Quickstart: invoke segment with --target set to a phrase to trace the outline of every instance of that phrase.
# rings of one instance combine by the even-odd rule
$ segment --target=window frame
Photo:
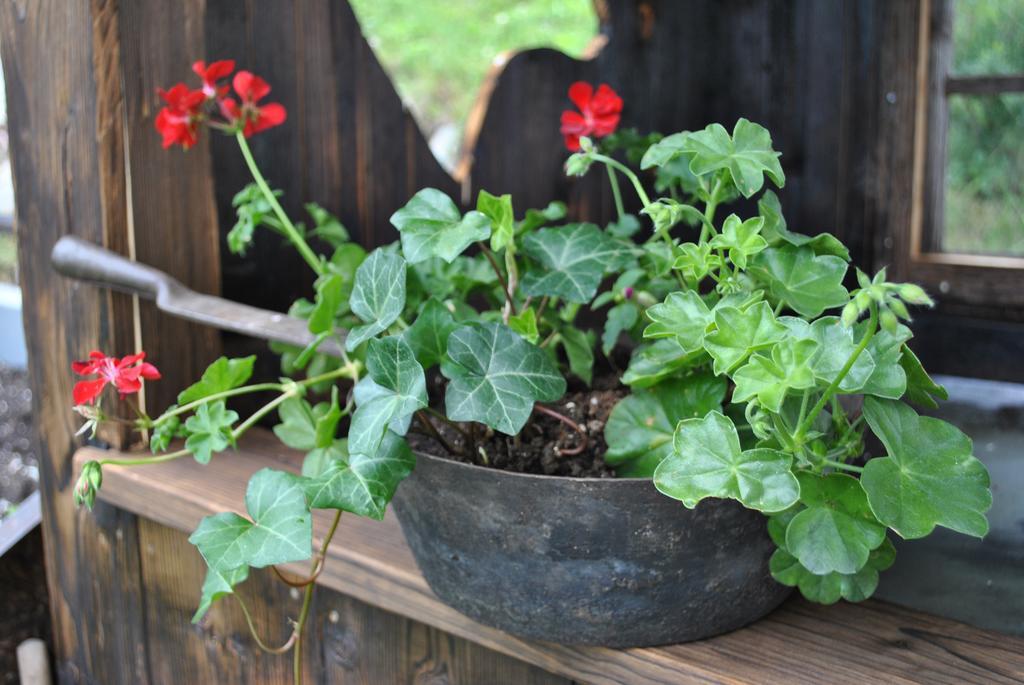
[[[1001,310],[998,318],[1024,319],[1024,257],[969,254],[940,251],[939,246],[943,228],[946,162],[946,135],[949,95],[990,95],[1002,93],[1024,93],[1024,74],[959,76],[949,74],[953,55],[952,28],[954,0],[921,0],[918,53],[914,148],[914,177],[909,240],[902,270],[909,278],[935,290],[948,309],[978,307]]]

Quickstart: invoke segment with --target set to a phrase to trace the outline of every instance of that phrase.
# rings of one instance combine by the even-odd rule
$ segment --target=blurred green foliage
[[[1024,255],[1024,128],[1024,93],[987,96],[950,95],[947,152],[945,222],[942,244],[945,251]],[[953,74],[958,75],[984,75],[1024,73],[1024,0],[955,0]]]
[[[597,30],[597,20],[591,0],[351,0],[365,36],[428,136],[442,124],[454,123],[461,128],[491,63],[503,51],[545,46],[555,48],[574,56],[580,56]]]

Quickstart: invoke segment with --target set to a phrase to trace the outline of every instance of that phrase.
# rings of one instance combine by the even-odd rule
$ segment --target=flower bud
[[[898,328],[898,320],[895,314],[890,309],[885,309],[880,312],[879,317],[880,323],[883,330],[891,334],[896,335]]]
[[[900,300],[892,297],[888,302],[889,307],[895,315],[904,320],[908,321],[912,320],[904,303]]]
[[[863,312],[870,306],[871,300],[871,294],[866,290],[861,290],[855,295],[854,302],[859,312]]]
[[[907,303],[915,305],[934,306],[934,302],[920,286],[912,283],[904,283],[899,286],[898,294],[901,299]]]
[[[589,155],[585,153],[576,153],[569,157],[565,164],[565,170],[567,175],[572,176],[582,176],[587,173],[593,161]]]
[[[842,324],[847,327],[853,326],[859,317],[860,312],[855,302],[849,302],[843,309],[841,317]]]
[[[96,495],[102,484],[102,468],[98,461],[89,461],[84,464],[80,475],[75,485],[73,493],[76,506],[86,505],[91,510],[95,501]]]
[[[856,271],[856,277],[860,288],[869,288],[871,284],[871,279],[861,269],[857,268]]]
[[[627,286],[623,291],[623,295],[624,299],[629,300],[633,298],[634,292],[634,288],[631,286]]]

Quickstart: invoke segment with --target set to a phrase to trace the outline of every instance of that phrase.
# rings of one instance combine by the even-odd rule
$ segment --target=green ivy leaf
[[[767,190],[758,202],[759,213],[765,221],[761,234],[771,245],[778,245],[784,242],[799,247],[805,245],[813,249],[816,255],[832,255],[849,262],[850,258],[849,252],[845,245],[831,234],[823,233],[814,236],[810,236],[789,231],[782,213],[779,199],[773,191]]]
[[[608,419],[604,433],[608,446],[604,461],[615,468],[619,477],[652,477],[657,466],[672,450],[672,441],[676,426],[683,419],[702,418],[711,411],[720,409],[726,392],[726,380],[705,373],[691,376],[684,379],[672,379],[645,390],[639,390],[621,400],[613,409]]]
[[[342,280],[341,293],[341,307],[339,311],[346,311],[348,300],[353,290],[356,272],[358,268],[367,257],[367,253],[360,245],[353,243],[344,243],[336,248],[330,260],[326,265],[329,273],[340,276]]]
[[[907,381],[906,388],[906,400],[925,408],[934,409],[938,407],[937,399],[948,400],[948,393],[944,387],[936,383],[926,372],[918,358],[908,346],[903,344],[899,363],[905,373]]]
[[[736,385],[732,398],[732,402],[745,402],[755,397],[762,406],[777,414],[780,410],[789,390],[802,390],[814,387],[815,379],[811,366],[811,361],[818,349],[818,343],[813,340],[806,339],[778,344],[771,350],[771,357],[761,354],[754,355],[747,364],[738,369],[732,377]]]
[[[800,501],[807,507],[793,518],[786,530],[786,549],[797,558],[802,566],[812,573],[820,575],[829,573],[854,574],[867,563],[870,552],[881,545],[885,539],[885,527],[878,522],[869,507],[865,493],[857,479],[848,475],[835,473],[821,477],[807,472],[800,472],[797,477],[800,484]]]
[[[368,376],[358,383],[353,392],[357,407],[353,415],[349,432],[349,450],[352,455],[376,455],[389,426],[393,432],[403,435],[407,430],[413,414],[427,405],[428,398],[424,371],[410,346],[400,337],[391,337],[371,340],[367,350],[366,365]]]
[[[423,305],[411,326],[402,333],[402,337],[412,350],[416,358],[425,370],[441,362],[446,349],[448,336],[457,326],[454,316],[444,304],[435,298],[430,298]]]
[[[487,217],[491,223],[490,244],[492,251],[499,251],[513,244],[514,240],[515,225],[511,195],[507,194],[496,196],[489,193],[483,189],[478,194],[477,211]]]
[[[902,402],[869,397],[864,400],[863,414],[872,430],[885,446],[888,456],[869,460],[861,476],[861,482],[872,510],[879,520],[906,539],[920,538],[930,534],[937,524],[965,534],[983,538],[990,526],[985,515],[992,503],[988,470],[973,454],[972,440],[954,426],[938,419],[918,416],[914,410]]]
[[[684,134],[678,142],[681,152],[692,154],[690,167],[694,174],[701,176],[722,169],[728,170],[735,186],[747,199],[760,191],[764,184],[764,177],[766,173],[779,188],[785,184],[785,175],[778,160],[780,153],[773,151],[771,136],[765,128],[740,117],[735,126],[732,135],[720,124],[711,124],[702,131]],[[669,136],[658,145],[663,144],[674,136]]]
[[[628,301],[616,305],[608,310],[605,325],[602,336],[602,350],[606,356],[610,355],[617,344],[621,334],[632,329],[639,319],[639,309],[635,303]]]
[[[592,380],[594,359],[592,334],[571,326],[566,326],[560,332],[560,341],[566,354],[571,372],[589,385]]]
[[[787,329],[777,321],[771,308],[766,302],[759,302],[747,307],[745,310],[722,302],[714,308],[713,317],[716,329],[703,337],[703,345],[714,360],[714,372],[719,375],[732,373],[745,360],[753,353],[770,347],[785,337]]]
[[[441,365],[442,374],[449,379],[445,398],[448,418],[455,421],[478,421],[508,435],[516,435],[530,416],[536,401],[555,401],[565,393],[566,384],[550,357],[541,349],[528,343],[510,329],[498,323],[480,324],[474,323],[459,327],[449,336],[447,354]]]
[[[702,346],[707,328],[713,319],[713,314],[697,292],[690,290],[670,293],[663,302],[649,307],[645,313],[652,322],[644,329],[643,336],[648,339],[673,338],[686,350],[698,350]]]
[[[205,517],[188,540],[198,548],[211,570],[223,572],[227,575],[238,573],[238,569],[244,566],[259,568],[307,559],[312,555],[312,519],[300,478],[287,473],[266,468],[255,473],[249,481],[245,501],[251,520],[234,513],[227,512]]]
[[[350,454],[347,459],[340,458],[332,460],[320,474],[305,481],[304,488],[311,508],[339,509],[378,520],[384,518],[385,510],[400,482],[411,473],[415,463],[415,458],[405,440],[391,431],[387,431],[374,454]]]
[[[810,247],[796,247],[789,244],[778,247],[767,248],[753,258],[748,272],[766,285],[771,295],[805,317],[811,318],[819,316],[824,310],[846,304],[850,296],[842,284],[847,268],[846,262],[841,258],[829,255],[818,256]]]
[[[362,343],[384,331],[399,318],[405,305],[406,293],[406,261],[399,256],[377,248],[360,265],[356,271],[355,283],[350,300],[351,309],[365,324],[351,329],[346,339],[346,349],[351,352]]]
[[[256,356],[252,355],[247,357],[231,359],[220,357],[205,370],[200,380],[179,393],[177,399],[178,405],[184,405],[212,395],[239,387],[251,377]]]
[[[205,615],[214,602],[223,597],[233,593],[234,587],[246,580],[249,573],[249,568],[246,564],[235,569],[223,570],[208,569],[201,591],[201,596],[199,606],[192,619],[193,624],[198,623]]]
[[[841,598],[853,602],[862,601],[872,596],[878,585],[880,571],[884,571],[894,563],[896,552],[894,546],[886,539],[881,546],[870,552],[867,563],[855,573],[851,574],[830,573],[821,575],[813,574],[801,565],[798,559],[784,549],[777,550],[771,558],[769,566],[771,573],[777,582],[792,587],[799,587],[802,595],[810,601],[825,604],[833,604]]]
[[[195,414],[186,421],[185,428],[188,434],[184,447],[191,452],[196,461],[202,464],[208,464],[213,453],[222,451],[233,443],[232,426],[239,417],[237,413],[227,409],[224,400],[200,405]]]
[[[410,264],[415,264],[436,256],[450,263],[471,244],[488,238],[491,233],[491,220],[484,214],[478,211],[470,211],[463,217],[453,200],[441,191],[433,188],[427,188],[417,192],[409,202],[391,216],[390,221],[400,233],[403,254]]]
[[[536,262],[524,273],[520,286],[523,293],[532,296],[548,296],[559,297],[571,302],[586,303],[593,299],[604,275],[624,265],[630,254],[629,248],[623,243],[611,237],[592,224],[582,223],[547,229],[530,234],[523,240],[523,252]]]
[[[315,478],[320,475],[336,460],[342,460],[347,461],[349,457],[348,440],[343,438],[333,440],[330,445],[313,449],[305,455],[301,471],[301,475],[308,478]]]
[[[531,344],[536,344],[539,339],[539,331],[536,317],[536,313],[532,307],[528,307],[517,314],[509,317],[509,327]]]
[[[654,344],[639,346],[631,357],[629,365],[621,380],[623,384],[638,388],[651,387],[682,369],[695,364],[706,357],[703,349],[688,350],[683,347],[676,338],[657,340]]]
[[[764,512],[782,511],[795,503],[800,495],[799,485],[791,470],[791,457],[783,451],[761,448],[742,451],[736,428],[731,420],[718,411],[712,411],[701,419],[688,419],[680,422],[675,431],[672,451],[658,466],[654,475],[654,482],[659,491],[682,502],[687,508],[693,508],[703,499],[710,497],[735,499],[747,507]]]
[[[710,246],[717,249],[728,250],[729,258],[740,269],[746,270],[748,259],[766,248],[768,243],[760,234],[764,221],[762,217],[755,217],[742,222],[736,214],[730,214],[725,220],[720,234],[716,235],[710,242]]]

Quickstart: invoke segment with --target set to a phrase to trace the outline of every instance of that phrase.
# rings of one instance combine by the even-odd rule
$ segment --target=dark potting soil
[[[431,417],[432,423],[442,435],[460,454],[450,453],[439,441],[427,434],[419,420],[414,420],[408,439],[412,449],[467,463],[520,473],[574,477],[615,477],[615,470],[604,462],[603,456],[607,449],[604,437],[604,426],[613,407],[629,391],[618,383],[616,376],[595,379],[592,389],[573,388],[558,402],[543,405],[570,419],[585,432],[586,438],[563,421],[536,410],[519,435],[514,437],[495,432],[480,424],[474,424],[476,453],[470,458],[469,440],[457,430],[436,418]],[[469,424],[462,424],[463,431],[469,431]],[[582,451],[574,454],[582,446]]]

